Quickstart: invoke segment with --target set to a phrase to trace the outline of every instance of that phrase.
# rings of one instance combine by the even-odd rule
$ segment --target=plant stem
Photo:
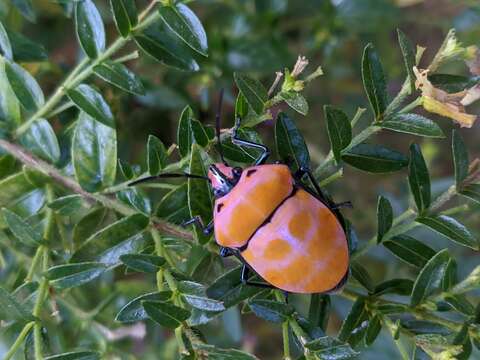
[[[289,334],[289,326],[288,321],[286,321],[282,323],[282,330],[283,344],[284,356],[284,360],[289,360],[291,359],[290,354]]]
[[[396,346],[403,360],[409,360],[410,358],[407,351],[404,347],[399,338],[395,339],[395,326],[392,322],[388,317],[384,317],[383,321],[389,330],[389,331]]]
[[[46,117],[51,118],[75,105],[72,101],[68,101],[60,105],[55,109],[54,109],[49,113],[46,116]]]
[[[320,181],[319,184],[320,187],[323,187],[331,183],[332,182],[337,180],[343,176],[343,168],[341,168],[326,178]]]
[[[32,321],[28,323],[27,323],[22,330],[18,336],[14,343],[5,355],[3,360],[9,360],[14,356],[16,352],[22,344],[28,334],[34,325],[36,321]]]
[[[351,122],[351,127],[354,128],[357,124],[360,119],[366,110],[366,108],[358,108],[357,111],[354,116]]]
[[[42,326],[39,318],[44,300],[46,296],[48,289],[49,282],[47,278],[43,277],[40,284],[37,297],[32,314],[36,319],[34,326],[34,352],[35,360],[43,360],[43,351],[42,346],[43,342],[42,337]],[[42,249],[43,261],[43,271],[46,271],[48,268],[48,249],[41,244]]]
[[[34,274],[35,271],[40,260],[41,258],[42,260],[43,251],[43,247],[41,246],[39,246],[36,251],[31,264],[28,272],[27,275],[24,280],[25,283],[32,281]]]
[[[408,104],[398,112],[399,114],[406,113],[421,105],[423,101],[422,97],[420,97]]]

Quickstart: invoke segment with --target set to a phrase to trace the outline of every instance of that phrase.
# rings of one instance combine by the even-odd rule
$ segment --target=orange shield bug
[[[199,216],[184,222],[184,225],[195,224],[201,227],[206,234],[214,231],[215,239],[220,248],[220,256],[235,256],[243,262],[242,281],[248,284],[275,288],[294,293],[323,293],[338,290],[346,281],[349,270],[349,252],[344,220],[336,205],[324,195],[311,173],[308,169],[301,169],[293,174],[285,164],[265,164],[269,154],[268,148],[263,145],[240,139],[237,132],[240,126],[240,119],[238,119],[232,132],[232,141],[235,145],[263,150],[261,154],[253,166],[242,168],[229,166],[223,158],[220,140],[219,110],[217,114],[216,129],[220,156],[224,162],[210,165],[207,177],[190,174],[164,174],[135,181],[131,185],[152,179],[172,177],[188,177],[201,178],[209,181],[215,197],[213,222],[205,226]],[[250,269],[267,282],[248,282]],[[311,189],[303,184],[301,180],[304,175],[308,176],[315,189]]]

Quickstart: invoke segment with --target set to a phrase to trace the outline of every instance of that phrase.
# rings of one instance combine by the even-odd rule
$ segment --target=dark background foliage
[[[325,74],[311,82],[301,94],[308,100],[309,110],[307,116],[299,115],[282,103],[272,106],[272,112],[286,111],[304,136],[313,168],[321,164],[330,149],[323,106],[331,104],[342,109],[351,120],[358,107],[369,108],[358,123],[361,128],[371,122],[372,116],[362,83],[361,60],[365,44],[374,43],[388,81],[387,91],[391,98],[401,89],[406,74],[403,57],[397,42],[397,27],[414,43],[427,48],[422,62],[429,64],[450,29],[455,28],[461,43],[479,45],[480,27],[480,6],[476,1],[420,0],[311,0],[299,1],[277,0],[220,1],[200,0],[186,3],[200,18],[208,37],[208,58],[195,53],[200,71],[186,72],[165,66],[142,53],[136,58],[134,45],[130,44],[115,57],[133,55],[126,65],[141,78],[145,91],[144,96],[124,92],[97,78],[89,80],[110,106],[116,124],[119,160],[130,164],[137,175],[147,170],[148,148],[168,146],[177,142],[179,119],[185,106],[190,105],[195,116],[207,129],[213,126],[219,91],[225,89],[222,126],[229,129],[234,123],[235,100],[238,92],[233,73],[244,73],[262,82],[267,89],[274,79],[276,71],[292,68],[299,54],[306,56],[310,62],[306,75],[321,65]],[[52,353],[84,348],[101,351],[109,358],[176,359],[178,339],[173,332],[148,321],[145,336],[140,336],[143,328],[128,328],[126,337],[115,338],[123,324],[114,320],[120,308],[137,295],[155,291],[155,275],[132,272],[121,266],[82,287],[64,291],[44,309]],[[32,40],[14,56],[37,80],[46,96],[53,93],[65,76],[84,56],[76,37],[72,1],[33,0],[32,12],[27,0],[0,0],[0,20],[11,32],[20,33]],[[354,209],[344,211],[356,231],[360,246],[377,234],[377,200],[380,195],[388,199],[396,217],[413,204],[405,170],[389,174],[371,174],[346,165],[341,176],[327,187],[337,201],[351,201]],[[283,353],[281,324],[268,322],[261,303],[233,307],[199,329],[208,343],[223,348],[238,348],[264,359],[280,359]],[[433,196],[445,192],[454,181],[450,132],[457,127],[450,119],[416,110],[436,121],[446,135],[446,139],[426,138],[384,131],[373,137],[375,143],[383,144],[404,154],[412,154],[411,143],[418,143],[428,166]],[[415,279],[425,260],[416,268],[402,262],[383,246],[375,246],[362,256],[349,285],[364,292],[362,286],[395,278]],[[220,260],[209,253],[213,246],[191,248],[170,238],[163,239],[177,262],[188,247],[189,259],[180,262],[183,272],[193,274],[189,279],[209,286],[216,277],[232,268],[235,263],[229,260],[225,270]],[[1,221],[0,250],[2,254],[1,285],[10,292],[22,284],[34,253],[31,247],[11,247],[13,237]],[[479,264],[478,252],[455,244],[421,225],[408,233],[438,251],[447,248],[457,264],[459,279],[463,279]],[[190,214],[187,207],[179,210],[172,198],[159,202],[172,186],[160,185],[148,191],[149,201],[132,202],[131,194],[121,193],[126,203],[141,211],[161,204],[157,214],[177,223]],[[116,220],[113,214],[98,208],[83,225],[88,229],[76,229],[80,235],[68,235],[65,243],[55,246],[51,254],[51,266],[68,261],[70,242],[82,243],[86,236]],[[401,358],[390,333],[398,324],[392,322],[385,325],[378,338],[367,347],[363,342],[356,348],[364,359]],[[51,124],[59,139],[61,154],[57,168],[68,164],[68,150],[78,109],[71,107],[52,119]],[[336,337],[352,305],[351,299],[334,295],[326,333]],[[13,324],[1,317],[0,355],[8,350],[25,323]],[[479,237],[478,205],[470,201],[455,217]],[[107,45],[119,36],[107,1],[95,1],[105,24]],[[472,161],[480,152],[478,124],[469,129],[459,129]],[[406,332],[444,334],[437,324],[411,319],[401,325]],[[275,149],[275,120],[267,120],[256,127],[263,141]],[[291,301],[300,314],[308,316],[310,297],[292,296]],[[443,72],[467,75],[468,70],[462,61],[448,63]],[[0,165],[2,179],[22,167],[4,160]],[[81,220],[68,208],[64,214],[74,217],[66,225],[68,231]],[[42,228],[42,216],[31,215],[28,221]],[[464,199],[453,198],[448,208],[455,208],[466,203]],[[462,324],[462,315],[454,312],[446,317]],[[479,304],[477,290],[470,295],[471,304]],[[87,253],[74,254],[81,261],[91,260]],[[361,327],[362,314],[357,314],[353,327]],[[121,260],[135,270],[135,258]],[[163,145],[152,139],[147,148],[148,135],[156,135]],[[364,269],[368,270],[367,280],[359,285]],[[148,2],[137,0],[137,7],[142,10]],[[175,150],[169,162],[181,160]],[[138,218],[135,224],[142,230],[144,218]],[[297,348],[292,341],[292,353],[301,353]],[[87,191],[101,190],[95,183]],[[348,339],[344,325],[342,341]],[[104,270],[91,266],[91,273]],[[104,114],[103,122],[109,122],[110,116]],[[27,354],[32,339],[27,337]],[[32,205],[38,199],[30,193]],[[479,113],[474,105],[468,112]],[[149,234],[144,242],[153,244]],[[479,355],[475,347],[471,359]],[[75,103],[76,94],[68,94]],[[62,239],[55,229],[55,239]],[[209,306],[220,306],[214,301]],[[117,184],[123,180],[119,174]]]

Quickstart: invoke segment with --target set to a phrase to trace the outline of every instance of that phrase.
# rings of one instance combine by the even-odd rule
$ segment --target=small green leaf
[[[478,251],[479,247],[479,242],[465,226],[453,218],[445,215],[439,215],[437,216],[430,216],[420,217],[415,220],[420,223],[425,225],[436,232],[445,236],[451,240],[461,245],[469,247]]]
[[[225,158],[238,162],[249,163],[255,162],[255,160],[259,157],[261,153],[258,149],[254,149],[246,147],[238,146],[232,143],[231,137],[222,142],[222,147]],[[240,128],[237,133],[239,138],[254,142],[262,145],[262,141],[260,137],[257,132],[252,129],[248,128]]]
[[[382,328],[381,319],[379,315],[375,315],[369,322],[366,333],[365,338],[365,342],[367,346],[368,346],[372,345],[378,336]]]
[[[249,307],[255,314],[257,316],[267,321],[272,322],[280,323],[285,321],[294,313],[295,309],[291,305],[281,302],[271,300],[257,299],[253,299],[248,302]]]
[[[98,207],[99,208],[94,208],[84,216],[74,225],[72,239],[73,237],[74,250],[78,249],[91,235],[97,231],[104,221],[108,212],[106,208]]]
[[[423,243],[407,235],[400,235],[387,239],[382,244],[396,256],[407,263],[417,267],[424,267],[427,262],[435,255],[435,251],[431,248]]]
[[[152,293],[144,294],[135,298],[124,305],[116,316],[115,320],[119,322],[126,323],[135,322],[147,319],[148,317],[142,304],[143,301],[168,301],[172,296],[172,291],[164,291],[162,292],[156,292]]]
[[[426,298],[439,289],[446,270],[447,265],[450,259],[450,256],[447,249],[444,249],[431,258],[425,265],[415,281],[411,297],[411,306],[414,307],[422,303]]]
[[[475,312],[475,309],[471,303],[467,300],[465,296],[461,295],[448,295],[444,297],[444,301],[448,303],[455,310],[468,316],[473,316]]]
[[[367,312],[365,304],[365,300],[363,297],[359,297],[354,303],[350,311],[344,320],[338,335],[338,339],[342,342],[348,341],[354,334],[354,332],[359,332],[359,327],[367,318]]]
[[[149,135],[147,143],[147,165],[148,171],[150,175],[158,175],[163,168],[167,165],[167,152],[163,143],[157,137],[153,135]]]
[[[387,107],[388,103],[385,78],[381,62],[377,53],[373,45],[368,43],[364,50],[362,61],[362,75],[364,87],[373,111],[377,120],[380,120]]]
[[[5,61],[5,69],[8,80],[12,89],[20,103],[26,111],[34,112],[43,105],[45,101],[43,93],[40,87],[32,75],[18,64]]]
[[[117,192],[116,195],[117,199],[130,206],[136,209],[140,212],[149,215],[152,209],[151,206],[151,201],[144,193],[141,189],[133,187],[128,188]]]
[[[347,151],[342,153],[342,160],[356,168],[367,172],[376,173],[387,173],[397,171],[407,166],[408,160],[402,153],[392,150],[381,145],[378,145],[362,143],[353,147]]]
[[[65,289],[80,286],[93,280],[99,276],[106,270],[106,266],[104,264],[96,262],[84,262],[78,263],[60,265],[49,268],[45,275],[50,280],[50,284],[59,289]]]
[[[144,87],[140,79],[130,70],[126,66],[122,64],[110,61],[106,61],[94,67],[94,73],[99,77],[105,81],[119,88],[120,89],[136,95],[144,95],[145,91]]]
[[[93,261],[97,261],[109,266],[117,265],[120,261],[120,256],[125,254],[136,253],[141,250],[145,242],[143,233],[149,223],[149,218],[141,214],[136,214],[121,219],[108,226],[89,237],[73,255],[71,259],[72,262]]]
[[[162,19],[166,24],[176,35],[180,39],[191,48],[204,56],[208,56],[208,51],[207,36],[203,27],[200,21],[194,13],[186,5],[179,3],[173,6],[163,6],[158,9],[159,13]]]
[[[327,327],[330,312],[331,304],[330,296],[322,294],[312,294],[310,297],[309,311],[308,315],[308,319],[313,325],[318,326],[325,331]]]
[[[243,74],[238,73],[234,73],[234,79],[236,84],[238,88],[245,98],[245,99],[257,115],[259,115],[263,113],[265,103],[268,99],[267,91],[259,81],[255,79],[249,77]]]
[[[89,58],[97,58],[105,49],[105,42],[106,42],[104,25],[100,14],[93,1],[91,0],[83,0],[75,3],[75,21],[77,37],[82,48]]]
[[[431,198],[430,178],[429,176],[428,169],[420,148],[417,144],[411,144],[410,149],[409,172],[408,179],[411,191],[418,209],[419,213],[423,213],[430,206]]]
[[[37,246],[41,244],[43,239],[41,233],[37,229],[32,227],[23,219],[19,216],[13,212],[3,207],[2,211],[4,219],[10,230],[17,239],[23,243],[30,246]]]
[[[307,115],[309,108],[308,104],[304,96],[299,93],[294,91],[289,91],[291,92],[282,92],[281,91],[280,96],[289,106],[291,108],[299,113],[303,115]]]
[[[192,128],[191,124],[194,117],[193,111],[190,106],[186,106],[183,110],[180,117],[177,133],[177,141],[180,153],[182,157],[186,156],[190,152],[193,141],[193,135]]]
[[[74,89],[67,90],[67,93],[70,99],[77,105],[80,110],[82,110],[96,120],[109,127],[115,128],[115,122],[110,108],[104,99],[102,95],[90,86],[86,84],[81,84]]]
[[[346,114],[341,110],[328,105],[324,106],[324,114],[326,121],[328,135],[332,152],[337,163],[341,162],[341,151],[347,147],[350,143],[352,139],[352,131],[351,124]]]
[[[90,192],[94,192],[112,185],[115,179],[116,174],[117,154],[116,131],[112,128],[105,125],[97,121],[84,112],[81,112],[77,121],[72,141],[72,155],[75,177],[83,189]]]
[[[461,191],[460,190],[460,194],[480,204],[480,184],[470,184],[468,185],[463,187]]]
[[[406,71],[408,76],[408,79],[410,83],[410,95],[415,89],[415,80],[416,78],[412,68],[416,65],[415,58],[415,52],[411,42],[403,32],[399,29],[397,29],[397,34],[398,40],[403,57],[404,62]]]
[[[390,118],[390,117],[380,123],[380,126],[384,129],[426,137],[435,138],[444,138],[445,136],[439,126],[431,120],[423,116],[413,113],[405,113],[403,114],[397,114]]]
[[[136,5],[134,0],[110,0],[110,4],[114,19],[117,29],[122,36],[123,37],[127,37],[130,33],[131,29],[137,25],[138,21],[138,17]]]
[[[4,119],[15,127],[23,121],[21,112],[21,108],[20,103],[16,95],[12,89],[9,83],[6,72],[6,61],[0,61],[0,117]]]
[[[82,207],[83,203],[83,197],[80,195],[68,195],[56,199],[46,205],[60,215],[65,216],[70,216],[76,213]]]
[[[374,284],[373,280],[367,270],[361,265],[360,265],[358,261],[355,261],[351,263],[351,269],[352,275],[364,288],[368,290],[368,292],[373,292],[375,287]]]
[[[200,216],[205,225],[211,221],[213,212],[213,201],[211,191],[208,182],[202,179],[198,179],[188,178],[188,204],[191,217]],[[203,176],[207,175],[205,164],[205,154],[203,150],[195,144],[193,144],[191,154],[189,173]],[[196,225],[193,229],[197,240],[202,244],[206,243],[210,237],[209,235],[204,235],[201,229],[197,229]]]
[[[134,270],[139,272],[152,273],[156,273],[159,269],[161,267],[165,264],[165,259],[159,256],[154,255],[140,254],[126,254],[120,256],[120,261],[130,268]]]
[[[384,294],[395,294],[407,296],[411,294],[413,286],[413,281],[409,279],[391,279],[393,280],[388,280],[381,283],[376,286],[375,287],[373,294],[377,296],[380,296]]]
[[[11,294],[2,287],[0,285],[0,320],[13,320],[30,321],[34,319],[31,313],[27,307],[19,303],[12,294]]]
[[[162,199],[158,205],[156,212],[157,216],[164,219],[169,222],[179,225],[189,218],[190,214],[188,206],[188,186],[186,182],[167,193]]]
[[[224,349],[218,348],[213,345],[209,345],[201,342],[195,342],[193,345],[194,349],[199,353],[203,354],[207,354],[209,360],[260,360],[255,356],[239,350],[233,349]]]
[[[9,29],[6,29],[12,46],[13,54],[13,59],[17,62],[35,62],[47,60],[48,58],[47,52],[42,44],[33,41],[24,36],[20,33],[13,31]]]
[[[468,175],[469,167],[469,155],[463,140],[461,136],[455,128],[452,132],[452,149],[454,165],[456,186],[459,190],[462,186],[462,184]]]
[[[170,303],[164,302],[143,301],[143,306],[149,318],[162,326],[174,329],[182,325],[182,322],[186,320],[190,317],[191,313],[187,310],[177,306]]]
[[[316,358],[328,360],[337,360],[350,359],[358,356],[360,354],[353,350],[349,344],[345,344],[331,337],[326,336],[322,336],[311,341],[305,344],[305,347],[314,353]]]
[[[36,16],[35,12],[33,8],[32,0],[12,0],[12,3],[18,10],[22,15],[25,18],[31,22],[35,22],[36,20]]]
[[[291,118],[284,113],[279,113],[277,119],[275,126],[275,140],[278,156],[285,163],[293,165],[293,172],[294,172],[301,168],[309,168],[310,164],[310,156],[304,139],[302,135]]]
[[[239,92],[236,99],[235,106],[235,118],[245,119],[247,117],[248,113],[248,106],[249,106],[244,95],[240,92]]]
[[[12,47],[6,30],[1,21],[0,24],[0,55],[11,61],[13,60],[13,56]]]
[[[377,207],[377,222],[378,226],[377,231],[377,243],[381,243],[382,240],[385,234],[389,231],[392,226],[393,220],[393,210],[389,200],[381,195],[378,200]]]
[[[97,360],[101,359],[101,357],[100,353],[93,351],[77,351],[75,352],[70,352],[59,354],[49,356],[44,358],[46,360]]]
[[[222,302],[214,299],[208,298],[204,286],[201,284],[189,281],[183,281],[178,283],[178,289],[187,303],[194,308],[202,310],[211,312],[215,312],[224,311],[225,307]]]
[[[29,149],[32,153],[49,162],[54,163],[58,162],[60,159],[60,147],[55,133],[48,121],[44,119],[39,119],[32,123],[25,133],[23,133],[19,140],[25,148]]]

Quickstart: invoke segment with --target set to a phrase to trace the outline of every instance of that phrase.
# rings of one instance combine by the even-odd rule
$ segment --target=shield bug
[[[244,168],[229,166],[223,157],[220,139],[220,115],[217,111],[216,130],[219,151],[222,162],[210,165],[207,177],[190,174],[163,174],[134,181],[132,185],[154,179],[172,177],[188,177],[201,178],[209,181],[215,197],[213,221],[205,226],[198,216],[184,222],[184,225],[195,224],[201,227],[206,234],[214,231],[215,239],[220,248],[220,256],[235,256],[243,263],[242,280],[248,284],[278,288],[287,292],[300,293],[323,293],[338,290],[346,281],[349,270],[349,252],[344,220],[338,208],[322,191],[308,169],[302,169],[292,174],[288,166],[283,164],[265,164],[269,154],[268,147],[239,138],[240,119],[237,119],[232,132],[232,141],[235,145],[262,150],[254,165]],[[249,273],[251,269],[266,282],[249,282]],[[302,181],[303,176],[307,175],[314,188],[307,187]]]

